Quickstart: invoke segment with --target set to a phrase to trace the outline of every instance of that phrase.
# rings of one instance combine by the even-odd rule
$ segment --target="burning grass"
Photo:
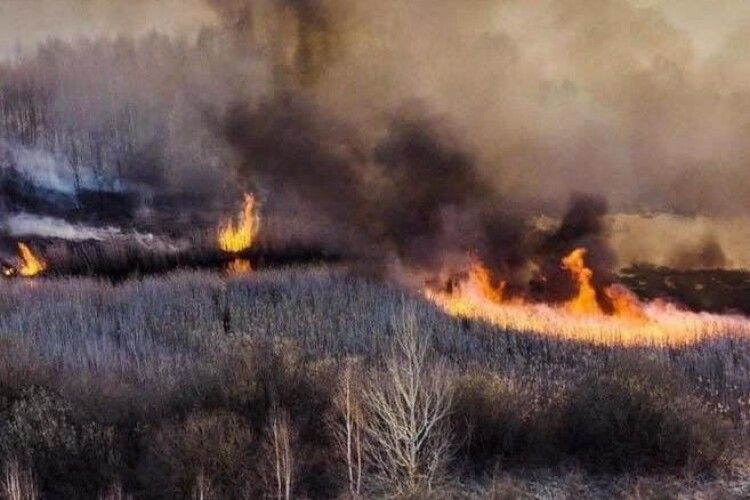
[[[750,339],[750,320],[742,316],[690,312],[666,301],[658,300],[643,303],[629,290],[620,284],[611,284],[600,291],[595,288],[593,271],[585,263],[586,250],[578,247],[562,260],[562,266],[569,271],[579,290],[574,297],[561,304],[533,303],[520,298],[504,298],[504,282],[494,285],[487,269],[476,262],[464,281],[459,282],[451,291],[427,289],[424,295],[453,316],[485,321],[502,328],[538,333],[565,340],[583,341],[603,345],[678,347],[726,337]],[[601,305],[602,298],[606,300],[609,313]]]

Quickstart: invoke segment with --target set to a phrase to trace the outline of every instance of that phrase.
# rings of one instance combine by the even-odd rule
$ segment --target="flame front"
[[[236,223],[231,219],[227,220],[219,229],[218,238],[219,247],[225,252],[235,254],[240,253],[250,248],[256,239],[259,230],[260,222],[256,201],[254,196],[250,194],[245,194],[242,212],[240,214]]]
[[[646,321],[647,317],[637,296],[625,286],[618,284],[614,284],[605,288],[605,293],[612,306],[614,315],[618,317],[628,319],[640,321]]]
[[[24,243],[19,242],[18,245],[19,252],[21,259],[21,265],[18,270],[18,274],[25,277],[33,277],[41,273],[47,269],[47,264],[42,258],[35,255],[32,251],[29,246]]]
[[[492,272],[484,265],[477,260],[472,266],[469,272],[468,283],[470,288],[473,288],[478,295],[498,304],[502,303],[504,299],[504,294],[506,283],[502,281],[496,286],[493,282]]]
[[[604,311],[598,300],[593,271],[585,264],[586,249],[576,249],[562,260],[563,267],[569,271],[578,288],[576,295],[566,302],[559,304],[532,303],[520,298],[504,297],[504,283],[493,287],[492,272],[480,263],[474,262],[463,280],[447,291],[426,289],[424,295],[450,315],[483,321],[505,329],[539,334],[562,339],[588,342],[601,345],[648,346],[683,346],[718,337],[750,337],[750,319],[741,316],[723,315],[684,311],[662,301],[643,303],[623,285],[615,284],[605,287],[601,292],[601,300],[607,307],[609,314]]]

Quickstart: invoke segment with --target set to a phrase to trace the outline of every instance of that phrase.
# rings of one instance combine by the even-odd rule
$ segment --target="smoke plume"
[[[386,267],[393,262],[417,269],[446,268],[473,254],[518,287],[542,275],[545,291],[554,289],[561,253],[586,245],[593,265],[606,272],[624,261],[608,212],[666,212],[688,218],[750,215],[746,118],[750,104],[745,86],[750,70],[743,55],[750,42],[747,29],[728,32],[711,49],[657,4],[625,0],[503,1],[401,0],[195,0],[181,6],[178,22],[168,22],[168,0],[140,0],[125,8],[103,0],[91,3],[68,1],[78,9],[57,37],[3,64],[0,70],[0,194],[0,218],[26,213],[63,219],[73,225],[176,235],[197,229],[212,230],[220,219],[235,210],[244,190],[256,191],[269,218],[306,220],[345,252]],[[678,266],[695,266],[695,255],[715,266],[738,260],[720,245],[704,245],[698,252],[664,249],[665,259]],[[144,34],[135,21],[145,16],[164,18],[156,33]],[[560,222],[544,232],[534,228],[532,220],[542,213]],[[84,41],[70,34],[82,31],[87,16],[102,20]],[[33,11],[18,4],[20,24],[33,22]],[[654,253],[643,246],[629,260]]]

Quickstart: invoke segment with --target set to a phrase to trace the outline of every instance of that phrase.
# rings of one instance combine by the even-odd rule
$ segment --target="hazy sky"
[[[112,36],[122,33],[140,33],[156,29],[164,32],[195,33],[203,24],[214,22],[214,16],[203,0],[0,0],[0,56],[12,55],[19,47],[31,47],[49,37],[75,38],[81,36],[99,36],[105,34]],[[727,36],[744,25],[750,24],[750,0],[629,0],[635,5],[660,10],[675,27],[690,33],[697,55],[709,55],[720,49]],[[459,5],[463,0],[456,0]]]
[[[190,65],[175,64],[133,75],[115,60],[105,72],[102,61],[89,61],[84,49],[60,86],[68,85],[65,99],[88,97],[72,110],[86,109],[86,117],[107,116],[108,109],[78,89],[117,88],[125,98],[154,94],[154,102],[169,112],[172,101],[161,96],[199,89],[206,100],[218,104],[261,96],[281,67],[314,99],[320,123],[346,123],[364,143],[382,135],[385,119],[416,101],[427,116],[471,154],[483,176],[511,200],[533,200],[533,206],[564,208],[570,193],[584,190],[605,196],[614,211],[656,210],[708,215],[732,214],[750,217],[750,181],[746,174],[750,159],[750,60],[750,0],[323,0],[329,10],[312,32],[298,30],[288,12],[294,0],[0,0],[0,56],[11,57],[19,46],[28,50],[51,36],[67,39],[145,33],[153,30],[186,35],[196,34],[202,26],[222,24],[230,50]],[[249,23],[235,19],[244,1],[257,6]],[[236,48],[254,44],[251,59]],[[703,238],[705,230],[702,225],[694,232]],[[721,240],[724,247],[741,245]]]
[[[727,36],[742,27],[750,24],[750,1],[746,0],[632,0],[633,4],[640,6],[654,8],[662,11],[671,23],[677,27],[690,33],[697,53],[701,55],[708,55],[720,49]]]

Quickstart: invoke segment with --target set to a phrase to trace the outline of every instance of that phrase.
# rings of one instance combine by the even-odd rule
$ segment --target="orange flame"
[[[251,263],[246,259],[235,259],[227,264],[226,269],[227,273],[231,275],[243,275],[252,273],[253,269]]]
[[[228,253],[239,253],[248,249],[252,246],[258,234],[260,223],[260,219],[257,209],[256,201],[254,196],[250,194],[245,194],[242,212],[240,214],[236,224],[232,219],[227,220],[219,229],[218,238],[219,247],[224,251]]]
[[[33,277],[41,273],[47,269],[47,264],[41,257],[37,257],[32,251],[29,246],[24,243],[18,242],[18,248],[22,263],[18,271],[21,276],[28,277]]]
[[[605,288],[605,294],[609,300],[612,306],[614,315],[622,318],[626,318],[634,320],[643,321],[647,319],[640,301],[634,293],[624,286],[619,284],[614,284]]]
[[[597,301],[596,291],[593,284],[593,271],[585,265],[585,256],[587,252],[585,248],[576,248],[562,260],[563,267],[569,271],[576,281],[578,285],[578,294],[566,304],[569,311],[578,314],[601,314],[602,310]]]
[[[503,302],[506,282],[502,281],[497,286],[493,284],[493,280],[491,272],[485,265],[478,261],[476,261],[469,270],[468,281],[469,279],[469,287],[473,288],[479,294],[492,302],[499,304]]]
[[[681,346],[693,344],[715,337],[737,337],[750,338],[750,319],[738,316],[688,312],[660,301],[642,303],[632,292],[622,285],[614,284],[602,289],[601,299],[611,310],[612,314],[606,314],[597,300],[592,271],[585,263],[585,249],[577,249],[563,259],[563,266],[570,272],[579,288],[575,297],[561,305],[525,302],[521,299],[504,297],[504,284],[493,286],[491,271],[480,263],[474,263],[464,279],[449,291],[426,289],[424,295],[451,316],[480,320],[505,329],[535,333],[563,339],[588,342],[603,345],[646,346]]]

